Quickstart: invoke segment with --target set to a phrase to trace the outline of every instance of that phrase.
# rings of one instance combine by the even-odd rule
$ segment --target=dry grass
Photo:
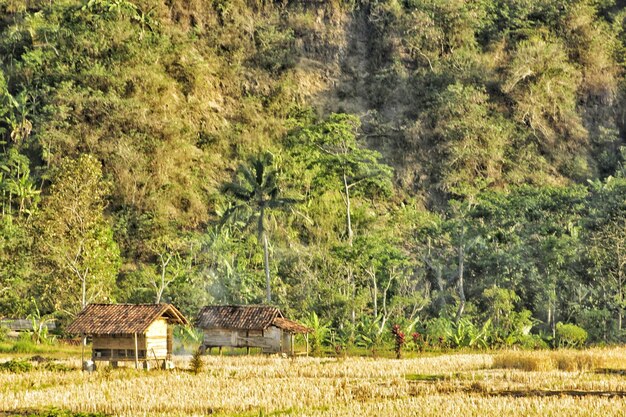
[[[493,367],[504,369],[518,369],[526,371],[545,372],[554,370],[558,370],[570,372],[577,372],[598,369],[606,366],[607,360],[600,351],[586,351],[562,350],[560,351],[538,351],[534,352],[522,351],[510,351],[495,356],[493,360]]]
[[[204,357],[205,370],[196,375],[183,370],[143,372],[132,369],[101,370],[88,375],[77,370],[62,373],[39,370],[22,374],[0,373],[0,410],[41,409],[54,407],[83,412],[102,412],[117,416],[194,416],[209,415],[253,417],[262,414],[293,416],[403,416],[408,415],[441,416],[548,416],[552,415],[611,416],[623,415],[621,398],[594,395],[599,392],[626,393],[626,378],[618,373],[602,374],[592,371],[599,366],[616,368],[626,366],[626,349],[609,349],[580,352],[505,352],[494,356],[486,354],[466,354],[402,360],[361,358],[333,359],[308,358],[286,359],[275,357]],[[535,392],[581,391],[581,396],[542,397]],[[519,398],[511,396],[509,392],[521,393]],[[186,367],[187,363],[180,360],[179,367]]]
[[[551,357],[546,355],[527,352],[507,352],[495,356],[493,360],[493,368],[512,369],[518,369],[526,371],[536,371],[540,372],[550,371],[555,368],[555,364]]]

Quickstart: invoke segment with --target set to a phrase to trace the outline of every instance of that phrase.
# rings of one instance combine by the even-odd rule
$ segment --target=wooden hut
[[[171,359],[173,340],[173,324],[188,325],[187,319],[171,304],[90,304],[80,312],[73,323],[66,329],[68,333],[92,337],[92,361],[108,361],[113,366],[117,366],[120,361],[133,361],[137,368],[141,362],[147,369],[149,360],[164,364]]]
[[[216,347],[221,351],[222,347],[241,348],[246,348],[248,352],[250,348],[261,348],[263,353],[282,353],[295,354],[294,339],[295,334],[308,334],[311,330],[296,322],[285,318],[278,308],[270,306],[258,305],[249,306],[234,305],[208,306],[202,308],[197,318],[196,325],[204,331],[203,342],[201,348],[204,350]],[[308,352],[308,337],[307,339],[307,354]]]

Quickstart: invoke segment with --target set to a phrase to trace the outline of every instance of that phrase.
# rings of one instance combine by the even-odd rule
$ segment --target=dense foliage
[[[623,321],[626,304],[626,150],[624,118],[625,7],[613,0],[354,0],[350,1],[180,0],[0,0],[0,315],[25,316],[38,309],[67,320],[87,302],[173,302],[192,316],[206,303],[258,303],[270,298],[291,316],[316,322],[318,336],[338,346],[357,344],[374,349],[383,331],[398,323],[419,349],[426,343],[449,346],[540,345],[541,338],[565,341],[566,322],[584,328],[590,341],[624,341]]]

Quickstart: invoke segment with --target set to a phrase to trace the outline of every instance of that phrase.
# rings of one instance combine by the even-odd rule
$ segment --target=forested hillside
[[[268,298],[290,315],[332,327],[338,343],[370,343],[390,324],[411,325],[452,345],[469,344],[461,333],[489,328],[493,344],[534,344],[551,339],[559,322],[578,324],[597,342],[626,341],[623,319],[626,302],[626,139],[625,111],[626,3],[612,0],[359,0],[344,1],[180,0],[0,0],[0,315],[54,314],[63,320],[73,316],[87,302],[173,302],[191,316],[206,303],[262,303]]]

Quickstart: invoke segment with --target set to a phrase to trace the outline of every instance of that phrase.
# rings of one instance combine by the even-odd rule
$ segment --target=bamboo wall
[[[146,347],[148,359],[166,359],[171,352],[168,352],[167,344],[168,327],[165,319],[159,319],[152,324],[146,331],[147,342]]]

